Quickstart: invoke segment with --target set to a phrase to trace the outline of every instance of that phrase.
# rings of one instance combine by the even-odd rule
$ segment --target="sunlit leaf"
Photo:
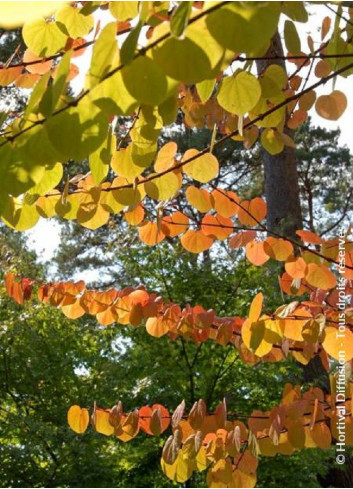
[[[71,429],[77,433],[81,434],[85,432],[89,423],[89,415],[88,410],[77,405],[70,406],[67,416],[69,425]]]

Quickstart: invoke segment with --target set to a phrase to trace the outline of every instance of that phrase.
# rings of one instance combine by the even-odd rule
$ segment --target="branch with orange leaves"
[[[325,394],[321,389],[313,387],[302,394],[300,386],[285,385],[281,403],[270,410],[264,412],[256,410],[249,416],[243,416],[236,413],[228,412],[225,400],[218,405],[213,413],[207,413],[206,403],[201,399],[194,404],[188,414],[185,410],[186,406],[183,400],[172,415],[165,407],[159,404],[149,405],[126,414],[120,401],[110,409],[98,408],[95,403],[90,417],[88,409],[75,405],[68,410],[68,422],[72,430],[80,434],[85,433],[90,420],[93,427],[97,432],[109,436],[114,435],[124,442],[132,440],[141,431],[150,436],[159,436],[171,426],[173,432],[166,441],[162,453],[162,469],[169,478],[177,482],[185,482],[195,470],[209,469],[207,478],[219,483],[237,482],[229,487],[253,487],[255,481],[258,455],[273,456],[277,453],[288,455],[300,449],[317,447],[324,449],[329,448],[334,439],[338,439],[337,426],[338,415],[344,411],[343,417],[345,425],[346,443],[353,444],[353,427],[351,409],[351,396],[337,403],[335,397],[335,393]],[[352,382],[348,388],[352,394]],[[237,418],[244,418],[246,424]]]
[[[87,290],[84,281],[43,284],[27,278],[18,279],[11,272],[6,275],[6,290],[8,295],[21,304],[32,297],[34,285],[38,287],[37,296],[40,301],[60,309],[69,319],[76,319],[86,314],[94,316],[101,325],[106,326],[116,323],[123,325],[144,326],[149,334],[157,338],[167,335],[173,340],[180,338],[191,339],[199,344],[211,339],[222,345],[231,344],[237,348],[242,361],[253,365],[261,361],[278,362],[290,355],[303,364],[308,363],[317,354],[328,371],[329,369],[328,356],[338,360],[340,351],[344,348],[347,362],[353,358],[353,307],[346,307],[346,325],[343,333],[339,320],[339,311],[325,304],[311,300],[300,303],[296,301],[280,306],[274,313],[266,314],[262,313],[263,297],[261,293],[256,295],[251,304],[248,318],[232,317],[218,317],[213,309],[207,310],[198,305],[193,307],[188,304],[184,307],[172,302],[165,302],[163,298],[154,293],[149,293],[142,287],[135,288],[129,287],[122,290],[110,289],[105,291]]]

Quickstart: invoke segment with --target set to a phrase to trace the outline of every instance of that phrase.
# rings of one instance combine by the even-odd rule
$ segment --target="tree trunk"
[[[278,155],[270,155],[266,150],[262,148],[262,155],[265,183],[265,193],[267,204],[267,226],[269,231],[275,231],[287,236],[298,239],[294,231],[302,228],[302,216],[299,189],[296,157],[294,148],[287,147]],[[337,467],[333,458],[332,465],[325,476],[317,475],[322,487],[353,487],[353,458],[346,452],[346,461],[344,466]],[[302,381],[316,385],[329,393],[329,385],[328,374],[324,368],[319,357],[315,356],[306,366],[301,365],[303,372]],[[270,46],[265,56],[283,56],[283,48],[278,31],[273,38]],[[264,72],[269,65],[276,64],[286,70],[285,63],[282,59],[257,60],[257,69],[259,74]],[[292,131],[285,129],[286,134],[291,135]]]
[[[265,194],[268,208],[267,219],[267,226],[270,231],[276,231],[291,237],[295,237],[295,231],[302,228],[302,216],[300,203],[298,179],[297,167],[295,153],[295,149],[290,147],[286,146],[282,152],[276,155],[272,155],[263,149],[262,156],[264,168],[265,186]],[[277,33],[274,37],[268,50],[265,56],[283,56],[283,50],[279,34]],[[257,69],[259,73],[263,73],[269,65],[276,64],[280,66],[285,70],[285,64],[283,60],[262,60],[257,62]],[[284,130],[289,135],[291,135],[291,130]]]

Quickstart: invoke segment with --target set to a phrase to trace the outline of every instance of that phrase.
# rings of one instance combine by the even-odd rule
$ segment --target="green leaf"
[[[188,1],[181,1],[173,14],[170,23],[170,28],[171,32],[175,37],[180,38],[183,34],[187,26],[190,14],[192,10],[192,2]]]
[[[296,55],[300,54],[301,50],[301,44],[299,36],[296,28],[294,23],[290,20],[286,20],[285,22],[284,29],[284,34],[285,44],[287,49],[292,55]]]
[[[0,193],[7,193],[14,196],[18,196],[24,193],[39,182],[43,177],[45,170],[44,166],[22,158],[21,152],[14,146],[13,147],[9,142],[0,148],[0,172],[1,176],[0,183]]]
[[[126,88],[122,78],[122,72],[118,71],[113,75],[96,85],[91,91],[87,98],[89,100],[103,111],[109,116],[113,114],[120,115],[132,115],[138,106],[138,102],[129,92]]]
[[[106,177],[108,173],[111,160],[116,148],[116,136],[112,134],[110,129],[103,143],[98,149],[89,156],[89,166],[92,173],[93,178],[95,185],[99,185]]]
[[[71,158],[76,160],[81,161],[98,148],[106,136],[106,132],[108,127],[108,120],[106,115],[93,105],[86,100],[79,103],[77,107],[72,107],[55,116],[48,119],[45,126],[49,138],[54,147],[67,159]]]
[[[111,22],[104,27],[97,40],[94,45],[92,55],[91,64],[89,72],[90,87],[94,87],[113,67],[114,61],[116,61],[118,54],[118,46],[116,38],[116,22]]]
[[[152,27],[156,27],[159,24],[163,22],[163,18],[167,18],[170,2],[168,1],[157,1],[153,2],[153,12],[149,12],[149,16],[146,19],[145,23],[146,23]]]
[[[185,34],[185,38],[179,39],[173,37],[156,46],[152,51],[152,57],[161,68],[166,75],[179,81],[189,84],[194,84],[204,80],[213,78],[219,73],[220,65],[224,56],[224,49],[210,34],[204,22],[200,21],[187,27]],[[164,25],[163,24],[155,29],[155,38],[158,38],[164,32]],[[153,42],[154,36],[151,41]]]
[[[57,11],[56,15],[56,19],[58,27],[66,34],[74,39],[85,36],[93,29],[94,25],[94,20],[93,15],[89,14],[85,15],[79,8],[74,7],[71,5],[65,5]]]
[[[144,148],[131,144],[126,149],[122,149],[114,153],[111,164],[112,168],[117,175],[130,179],[133,179],[140,175],[151,163],[156,152],[156,145],[150,146],[150,148]]]
[[[280,2],[228,2],[225,6],[218,9],[207,16],[206,23],[212,36],[223,46],[236,52],[243,52],[247,53],[264,51],[276,31],[280,12]]]
[[[269,96],[263,94],[266,90],[266,85],[261,78],[260,83],[262,90],[262,95],[259,100],[255,107],[250,111],[249,115],[250,119],[253,119],[260,115],[264,114],[266,112],[273,106],[282,103],[285,99],[283,92],[277,92],[275,95]],[[257,126],[262,127],[276,127],[282,124],[284,120],[286,112],[286,108],[282,107],[263,118],[256,123]]]
[[[52,73],[49,71],[42,76],[36,84],[28,100],[26,107],[24,116],[28,119],[29,114],[37,112],[40,106],[40,102],[47,88],[48,82]]]
[[[46,131],[42,124],[40,124],[33,127],[29,130],[25,132],[20,136],[16,140],[20,158],[32,165],[49,166],[59,161],[65,161],[61,154],[53,147],[53,145],[49,139]],[[36,120],[36,116],[32,114],[26,123],[26,127],[33,124],[29,120],[34,121]]]
[[[338,53],[353,54],[353,47],[351,43],[346,42],[338,35],[334,33],[327,46],[326,51],[327,55],[334,55]],[[350,63],[348,63],[346,58],[326,58],[326,62],[330,65],[333,71],[337,71]],[[350,69],[343,72],[341,76],[346,78],[353,73],[353,69]]]
[[[150,2],[142,1],[140,2],[139,3],[139,21],[143,24],[145,24],[146,20],[151,9],[150,6],[151,8]]]
[[[13,198],[9,199],[2,212],[1,218],[8,226],[13,228],[19,231],[24,231],[29,229],[33,227],[38,221],[40,217],[35,205],[29,205],[23,204],[17,201],[17,199]]]
[[[232,76],[223,78],[217,99],[220,105],[229,112],[239,115],[244,115],[255,107],[261,96],[261,85],[255,76],[244,71],[240,71]]]
[[[261,343],[264,337],[265,331],[265,321],[261,320],[260,320],[251,324],[251,330],[250,349],[254,352],[255,352]]]
[[[70,62],[72,54],[72,49],[63,56],[58,66],[52,85],[49,86],[44,94],[39,106],[41,113],[46,117],[50,116],[53,112],[57,106],[60,96],[63,94],[68,83],[68,78],[70,67]]]
[[[120,55],[121,62],[125,65],[129,64],[132,60],[134,56],[136,50],[137,44],[142,26],[142,22],[139,21],[137,25],[132,29],[122,45]]]
[[[180,187],[180,182],[178,177],[175,173],[171,172],[161,176],[157,179],[147,182],[143,185],[148,196],[156,201],[167,200],[174,196]]]
[[[175,94],[169,97],[160,104],[158,108],[158,111],[163,121],[163,125],[167,126],[168,125],[172,124],[174,122],[177,115],[178,109],[178,97],[176,92]]]
[[[284,1],[286,2],[281,2],[282,4],[282,12],[294,21],[301,22],[307,22],[308,20],[308,14],[302,1]]]
[[[22,32],[23,38],[28,48],[35,54],[40,57],[47,57],[55,54],[65,47],[67,40],[67,36],[58,26],[56,22],[48,22],[43,18],[26,23],[23,27]]]
[[[282,151],[284,147],[284,143],[281,139],[277,137],[277,131],[271,128],[265,128],[261,134],[261,142],[266,151],[272,155],[278,154]]]
[[[123,68],[122,73],[123,80],[127,89],[132,96],[142,104],[153,105],[158,105],[166,98],[167,92],[167,80],[160,67],[151,59],[145,56],[140,56],[127,66]]]
[[[211,96],[215,86],[216,81],[217,80],[214,79],[210,80],[206,80],[199,82],[201,83],[196,84],[197,91],[199,96],[202,103],[205,103],[210,97]]]
[[[57,163],[51,167],[46,169],[44,174],[41,180],[33,187],[29,190],[28,194],[33,195],[37,195],[41,196],[45,194],[57,186],[61,180],[63,176],[63,168],[61,163]]]

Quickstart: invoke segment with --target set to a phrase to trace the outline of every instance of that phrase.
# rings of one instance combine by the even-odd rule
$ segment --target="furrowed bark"
[[[286,146],[282,152],[276,155],[272,155],[263,149],[262,154],[265,182],[265,194],[268,208],[267,221],[267,226],[270,231],[276,231],[291,237],[296,237],[295,231],[302,228],[302,216],[300,203],[298,179],[297,166],[295,154],[295,149]],[[283,50],[279,34],[277,33],[272,40],[271,44],[265,56],[283,56]],[[264,72],[269,65],[276,64],[280,66],[285,70],[285,62],[282,60],[262,60],[256,62],[259,74]],[[284,130],[288,135],[292,136],[292,131]]]

